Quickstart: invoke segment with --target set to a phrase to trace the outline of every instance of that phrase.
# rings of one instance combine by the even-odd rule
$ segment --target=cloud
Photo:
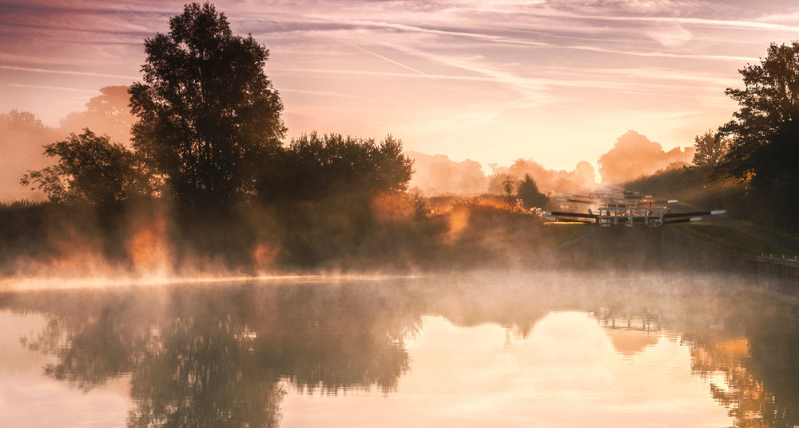
[[[676,47],[684,45],[693,39],[693,34],[679,26],[674,26],[665,28],[652,30],[646,33],[647,35],[658,42],[665,47]]]
[[[139,80],[139,76],[132,76],[110,74],[91,72],[78,71],[45,69],[41,68],[22,67],[16,66],[0,65],[0,69],[41,73],[62,74],[82,76],[93,77],[99,77],[116,78],[128,80]],[[96,91],[92,92],[96,94]]]
[[[384,60],[388,62],[409,70],[413,72],[430,78],[435,79],[435,77],[403,64],[370,51],[349,43],[344,43],[353,48],[368,54]]]
[[[724,88],[741,84],[735,69],[759,59],[770,42],[792,40],[799,29],[795,6],[784,0],[765,0],[755,3],[743,0],[432,0],[382,1],[348,0],[269,2],[245,0],[216,6],[227,15],[235,34],[251,34],[272,51],[266,71],[286,99],[285,114],[293,133],[318,129],[363,134],[408,132],[418,138],[405,138],[411,147],[440,146],[448,137],[435,129],[457,132],[459,155],[483,162],[510,162],[532,134],[539,141],[572,141],[588,151],[594,135],[615,135],[631,126],[645,131],[648,123],[675,111],[696,111],[700,117],[727,118],[734,107],[725,99]],[[169,31],[168,19],[182,10],[184,2],[137,0],[115,4],[96,0],[6,0],[0,7],[0,70],[3,82],[0,112],[14,109],[31,110],[50,124],[82,105],[72,92],[140,80],[144,38]],[[677,145],[684,136],[663,132],[654,136],[665,145]],[[551,159],[538,157],[550,149],[544,145],[529,148],[528,154],[550,166]],[[42,87],[61,88],[44,98]],[[577,159],[563,160],[559,165],[573,165]],[[501,152],[506,158],[487,158]],[[507,141],[501,149],[494,143]]]
[[[91,90],[87,90],[65,87],[52,86],[36,85],[12,84],[8,86],[27,88],[49,90],[55,90],[68,91],[95,95],[98,91]]]

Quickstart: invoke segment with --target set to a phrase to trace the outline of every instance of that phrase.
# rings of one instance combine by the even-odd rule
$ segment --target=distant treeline
[[[403,154],[401,141],[390,136],[380,140],[311,133],[282,144],[286,129],[281,118],[282,100],[263,71],[270,51],[250,37],[233,36],[226,17],[210,4],[191,4],[170,20],[170,32],[146,39],[143,81],[132,84],[124,94],[113,88],[90,102],[89,109],[101,115],[120,115],[119,131],[133,136],[129,145],[88,129],[71,133],[66,140],[45,143],[45,154],[56,163],[25,173],[20,182],[47,195],[48,203],[15,202],[0,207],[0,266],[5,274],[97,275],[123,273],[146,275],[226,272],[253,273],[301,269],[349,270],[455,268],[493,264],[507,265],[558,242],[559,237],[542,229],[540,220],[529,214],[529,209],[547,204],[531,178],[505,187],[503,198],[452,199],[431,212],[419,196],[408,191],[414,162]],[[6,117],[6,123],[29,121],[28,129],[47,129],[31,116],[14,112]],[[118,106],[127,97],[129,110]]]

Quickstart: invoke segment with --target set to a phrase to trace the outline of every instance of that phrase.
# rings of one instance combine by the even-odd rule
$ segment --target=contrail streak
[[[30,85],[20,84],[10,84],[9,86],[15,87],[32,88],[37,89],[60,90],[66,91],[84,93],[97,94],[100,92],[96,90],[87,90],[55,86]]]
[[[14,66],[0,65],[0,69],[46,73],[62,74],[86,76],[97,77],[103,77],[125,79],[139,80],[139,76],[131,76],[108,74],[90,72],[86,72],[62,70],[56,70],[24,67]]]
[[[354,45],[344,42],[340,42],[346,45],[361,51],[394,64],[412,71],[416,73],[427,77],[432,79],[437,80],[436,77],[432,76],[420,71],[380,55],[374,53]]]

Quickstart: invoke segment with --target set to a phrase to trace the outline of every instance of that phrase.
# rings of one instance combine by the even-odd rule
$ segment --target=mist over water
[[[536,271],[498,270],[408,278],[299,278],[264,282],[259,280],[145,287],[112,285],[102,288],[6,292],[0,295],[0,315],[4,328],[0,353],[6,363],[0,373],[3,414],[17,426],[62,426],[63,421],[81,421],[91,426],[353,426],[576,425],[741,426],[790,426],[798,421],[796,384],[795,307],[760,291],[757,278],[720,272],[664,272],[545,269]],[[43,405],[24,384],[53,390],[48,406],[61,414],[58,420],[47,419],[29,407]]]
[[[799,427],[799,321],[796,264],[749,254],[781,247],[736,236],[736,246],[718,239],[724,228],[706,228],[704,235],[664,223],[687,212],[636,225],[630,208],[627,227],[597,227],[565,221],[571,215],[594,216],[581,197],[557,198],[606,186],[637,186],[620,199],[650,182],[659,193],[678,192],[685,205],[732,204],[731,219],[755,205],[776,215],[757,216],[759,224],[795,228],[795,127],[774,113],[796,100],[769,97],[794,77],[762,70],[794,70],[799,44],[769,47],[769,60],[742,70],[746,91],[726,90],[743,108],[715,135],[696,136],[696,146],[669,150],[632,130],[622,135],[595,164],[580,159],[572,169],[550,170],[521,149],[509,167],[447,157],[404,150],[403,139],[304,131],[289,140],[280,90],[329,99],[324,116],[309,112],[303,123],[326,124],[340,113],[360,122],[413,125],[416,114],[438,130],[418,139],[425,126],[405,135],[418,147],[428,138],[457,141],[460,154],[468,152],[472,132],[485,126],[496,155],[515,146],[494,113],[452,122],[403,105],[402,97],[361,97],[329,90],[323,80],[309,79],[303,89],[274,85],[266,72],[306,74],[308,67],[272,66],[267,45],[251,36],[235,35],[227,16],[210,3],[194,3],[144,39],[142,78],[129,86],[106,86],[79,111],[67,115],[56,128],[43,125],[33,114],[14,110],[0,117],[0,181],[0,418],[9,426],[183,427],[442,426],[716,426]],[[350,46],[335,24],[336,43],[425,77],[415,87],[438,99],[427,84],[459,81],[490,110],[516,111],[514,120],[541,153],[569,151],[559,144],[582,134],[612,142],[602,127],[579,119],[579,109],[607,123],[608,100],[622,101],[626,119],[637,123],[624,99],[573,92],[580,109],[567,108],[571,129],[550,141],[522,98],[507,104],[479,87],[484,83],[506,81],[552,113],[561,110],[535,66],[523,80],[469,63],[486,57],[441,62],[469,72],[454,79],[403,56],[425,54],[415,49],[382,54],[401,45]],[[406,26],[376,26],[406,39],[408,32],[495,44],[510,38]],[[384,121],[356,113],[375,98],[401,108],[405,119]],[[692,59],[703,56],[678,49],[691,35],[665,53],[587,49],[593,54]],[[0,66],[20,72],[114,77],[110,74]],[[542,212],[555,208],[572,210],[549,223]],[[339,69],[361,80],[356,61]],[[593,79],[572,87],[614,88]],[[532,43],[531,49],[584,48]],[[714,53],[712,60],[737,61],[740,57]],[[614,196],[604,206],[632,206]],[[739,253],[706,242],[721,242],[749,253]],[[275,24],[238,18],[232,23]],[[453,92],[448,104],[466,102]],[[619,23],[639,20],[625,12]],[[311,31],[322,36],[327,30],[314,24]],[[401,84],[378,85],[405,92]],[[652,74],[643,69],[622,75]]]

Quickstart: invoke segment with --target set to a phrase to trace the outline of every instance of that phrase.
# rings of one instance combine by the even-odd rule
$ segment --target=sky
[[[743,87],[737,70],[760,59],[770,43],[786,43],[799,38],[799,2],[783,0],[485,0],[395,1],[319,0],[266,1],[242,0],[213,2],[228,18],[234,33],[249,34],[272,51],[265,70],[285,103],[284,118],[291,137],[313,131],[379,138],[390,134],[403,140],[405,150],[447,155],[458,162],[468,158],[480,162],[488,173],[490,162],[508,166],[517,158],[531,158],[549,168],[571,170],[581,159],[594,163],[623,134],[632,129],[669,148],[693,145],[693,137],[730,120],[737,105],[723,94],[726,87]],[[168,18],[182,12],[184,2],[137,0],[114,3],[90,0],[0,0],[0,114],[13,109],[32,112],[46,124],[54,126],[70,112],[77,111],[104,86],[129,84],[141,78],[145,38],[169,31]]]

